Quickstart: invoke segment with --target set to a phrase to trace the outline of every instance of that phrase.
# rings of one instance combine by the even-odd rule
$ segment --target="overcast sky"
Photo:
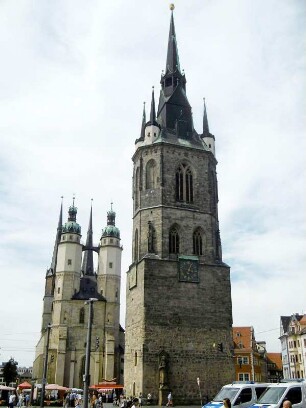
[[[125,293],[125,275],[131,260],[132,198],[132,160],[135,139],[139,137],[143,102],[150,103],[151,86],[159,93],[161,72],[165,67],[170,16],[169,1],[161,0],[95,0],[1,0],[0,5],[0,264],[0,361],[6,361],[12,356],[23,366],[33,365],[35,344],[39,340],[46,268],[50,266],[61,199],[64,195],[64,217],[75,193],[79,223],[85,240],[91,201],[93,197],[94,239],[97,243],[106,224],[106,215],[112,200],[124,249],[122,267],[122,323],[124,327]],[[174,14],[181,67],[186,71],[187,95],[193,111],[196,130],[201,133],[203,97],[206,98],[210,131],[215,135],[218,164],[219,207],[223,260],[231,266],[233,316],[234,326],[254,326],[256,340],[265,340],[269,352],[280,352],[279,332],[280,316],[306,312],[306,277],[305,246],[306,206],[305,133],[306,91],[305,76],[306,2],[301,0],[176,0]]]

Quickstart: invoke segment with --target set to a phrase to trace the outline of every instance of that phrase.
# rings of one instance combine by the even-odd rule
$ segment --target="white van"
[[[274,383],[270,384],[264,393],[259,399],[257,403],[252,406],[252,408],[263,408],[261,407],[270,408],[282,408],[284,400],[289,400],[292,404],[292,408],[306,408],[306,381],[302,379],[296,380],[283,380],[279,383]]]
[[[234,407],[241,408],[247,408],[254,404],[268,387],[269,383],[243,382],[236,381],[231,384],[228,384],[222,387],[222,388],[210,403],[206,404],[203,408],[218,408],[223,406],[223,398],[230,398],[232,408]]]

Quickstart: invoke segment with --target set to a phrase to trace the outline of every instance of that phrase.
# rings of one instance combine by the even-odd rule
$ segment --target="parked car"
[[[231,384],[228,384],[222,387],[221,389],[211,402],[210,402],[202,407],[209,408],[220,408],[223,404],[222,402],[224,398],[229,398],[231,402],[232,407],[247,408],[254,404],[268,387],[269,383],[243,382],[236,381]]]
[[[252,408],[263,408],[261,407],[270,408],[281,408],[285,400],[289,400],[292,404],[292,408],[306,408],[306,381],[303,379],[291,381],[289,380],[282,380],[278,383],[274,383],[270,384],[266,390],[259,399],[257,403],[253,404]]]

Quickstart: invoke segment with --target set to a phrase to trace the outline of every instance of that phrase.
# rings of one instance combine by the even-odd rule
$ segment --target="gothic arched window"
[[[193,234],[193,254],[197,255],[201,255],[203,254],[202,243],[203,243],[201,231],[198,228]]]
[[[137,261],[138,259],[139,248],[138,241],[138,229],[135,230],[134,239],[134,261]]]
[[[179,235],[177,230],[176,227],[172,227],[170,230],[169,235],[169,253],[176,254],[180,253],[179,252],[179,243],[180,245],[179,239]]]
[[[139,166],[136,170],[135,179],[135,208],[136,210],[139,206],[140,187],[140,170]]]
[[[146,166],[146,189],[152,189],[156,188],[156,164],[154,160],[149,160],[149,161]]]
[[[80,310],[79,315],[79,322],[80,324],[84,324],[85,318],[85,312],[83,306]]]
[[[189,166],[185,164],[182,164],[177,168],[176,173],[176,200],[179,201],[184,201],[188,203],[194,202],[193,201],[193,175],[190,166]]]

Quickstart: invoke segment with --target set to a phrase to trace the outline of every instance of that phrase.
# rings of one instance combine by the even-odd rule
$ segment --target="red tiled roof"
[[[271,361],[272,363],[276,364],[276,367],[281,370],[282,368],[282,362],[281,353],[267,353],[267,359]]]
[[[300,321],[301,326],[302,325],[306,325],[306,314],[304,314]]]
[[[249,326],[247,327],[234,327],[232,328],[233,336],[234,348],[237,349],[242,349],[240,350],[246,349],[250,350],[252,348],[253,332],[253,327]]]

